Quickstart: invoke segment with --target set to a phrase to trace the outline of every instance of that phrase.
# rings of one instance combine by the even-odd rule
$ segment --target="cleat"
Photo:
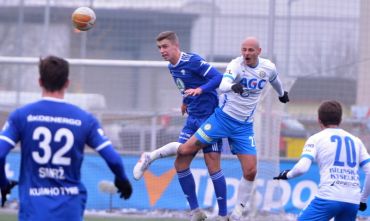
[[[220,215],[217,216],[212,218],[208,218],[204,221],[229,221],[229,218],[226,216],[219,216]]]
[[[191,221],[205,221],[207,218],[206,214],[201,210],[199,208],[194,210],[190,213],[192,213],[191,216]]]
[[[242,218],[244,207],[241,205],[236,205],[229,218],[229,221],[240,221]]]
[[[143,152],[139,160],[136,164],[133,170],[133,176],[135,180],[137,180],[141,179],[141,178],[146,170],[147,170],[151,162],[150,157],[150,153],[148,152]]]

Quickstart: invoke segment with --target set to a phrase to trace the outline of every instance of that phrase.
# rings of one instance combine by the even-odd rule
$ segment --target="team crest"
[[[205,130],[210,130],[212,126],[210,125],[212,124],[207,123],[204,127]]]
[[[185,76],[186,72],[183,68],[180,72],[181,72],[183,76],[184,74]]]
[[[265,78],[266,74],[264,71],[260,71],[259,73],[259,77],[264,78]]]

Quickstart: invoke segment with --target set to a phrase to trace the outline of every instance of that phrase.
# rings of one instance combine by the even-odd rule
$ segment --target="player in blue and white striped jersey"
[[[175,32],[170,31],[166,31],[159,34],[156,39],[158,49],[164,60],[169,61],[168,68],[172,76],[174,81],[183,97],[181,109],[182,114],[188,113],[188,117],[179,137],[178,142],[174,142],[164,146],[150,153],[144,152],[141,158],[134,168],[133,172],[134,178],[140,179],[151,162],[159,158],[177,154],[175,149],[171,148],[173,144],[179,145],[186,142],[195,132],[200,126],[214,111],[218,104],[218,98],[216,90],[220,83],[222,76],[220,72],[198,55],[193,53],[185,53],[180,50],[178,37]],[[219,215],[224,217],[227,215],[226,198],[226,185],[225,178],[220,167],[220,156],[222,144],[221,139],[218,142],[203,149],[204,157],[213,182],[219,209]],[[199,209],[196,193],[194,178],[189,168],[192,160],[195,155],[196,151],[194,155],[184,156],[178,156],[175,162],[175,166],[180,184],[192,211],[192,220],[202,220],[206,217],[203,211]]]
[[[42,89],[42,99],[19,108],[11,113],[3,130],[0,135],[0,184],[2,199],[5,203],[6,197],[15,183],[6,178],[4,166],[6,155],[20,141],[21,163],[19,181],[19,199],[20,203],[19,216],[20,221],[30,220],[45,221],[82,221],[87,197],[86,189],[81,182],[81,166],[83,159],[85,143],[91,147],[102,156],[115,176],[115,184],[122,198],[128,199],[132,192],[132,187],[125,173],[121,158],[113,148],[111,143],[105,135],[97,119],[91,114],[63,100],[65,92],[69,84],[69,63],[65,60],[52,55],[40,60],[39,67],[40,76],[39,83]]]
[[[290,179],[306,173],[314,160],[318,163],[320,174],[320,182],[318,191],[316,196],[298,217],[298,221],[313,221],[330,220],[333,218],[337,221],[355,221],[358,210],[364,211],[367,207],[367,199],[370,193],[370,183],[369,179],[370,171],[370,157],[365,146],[360,139],[339,127],[342,119],[342,108],[339,102],[334,100],[322,102],[318,110],[318,120],[322,130],[308,138],[303,149],[301,157],[291,170],[283,170],[275,179]],[[359,176],[360,167],[363,169],[366,175],[364,187],[362,194]]]

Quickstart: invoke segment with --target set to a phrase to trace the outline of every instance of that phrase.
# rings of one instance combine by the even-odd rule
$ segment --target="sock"
[[[177,142],[171,142],[151,152],[150,153],[150,159],[153,161],[159,158],[167,157],[169,156],[173,156],[177,154],[177,151],[181,143]]]
[[[222,216],[226,216],[227,214],[227,208],[226,183],[224,175],[222,171],[222,170],[219,171],[213,174],[211,174],[211,177],[215,191],[217,201],[219,210],[218,213],[218,215]]]
[[[246,204],[250,198],[251,193],[253,188],[253,185],[254,181],[249,181],[242,177],[239,183],[239,185],[237,195],[237,202],[235,208],[240,207],[242,207],[242,210],[246,205]]]
[[[190,206],[190,209],[193,210],[198,208],[199,207],[197,199],[196,194],[195,182],[192,174],[189,168],[182,171],[178,171],[177,173],[180,185]]]

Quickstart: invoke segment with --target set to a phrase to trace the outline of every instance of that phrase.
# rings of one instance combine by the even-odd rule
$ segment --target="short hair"
[[[342,108],[341,104],[337,101],[333,100],[329,100],[331,101],[324,101],[320,106],[318,110],[318,117],[321,122],[324,126],[333,125],[340,125],[342,118]]]
[[[160,33],[159,33],[157,37],[156,36],[156,41],[161,41],[165,39],[169,40],[172,43],[179,43],[179,39],[177,35],[174,31],[165,31]]]
[[[39,68],[40,80],[42,84],[42,87],[46,90],[52,92],[62,90],[68,80],[69,74],[69,63],[65,59],[59,58],[60,57],[50,55],[43,59],[41,57],[39,63]]]

